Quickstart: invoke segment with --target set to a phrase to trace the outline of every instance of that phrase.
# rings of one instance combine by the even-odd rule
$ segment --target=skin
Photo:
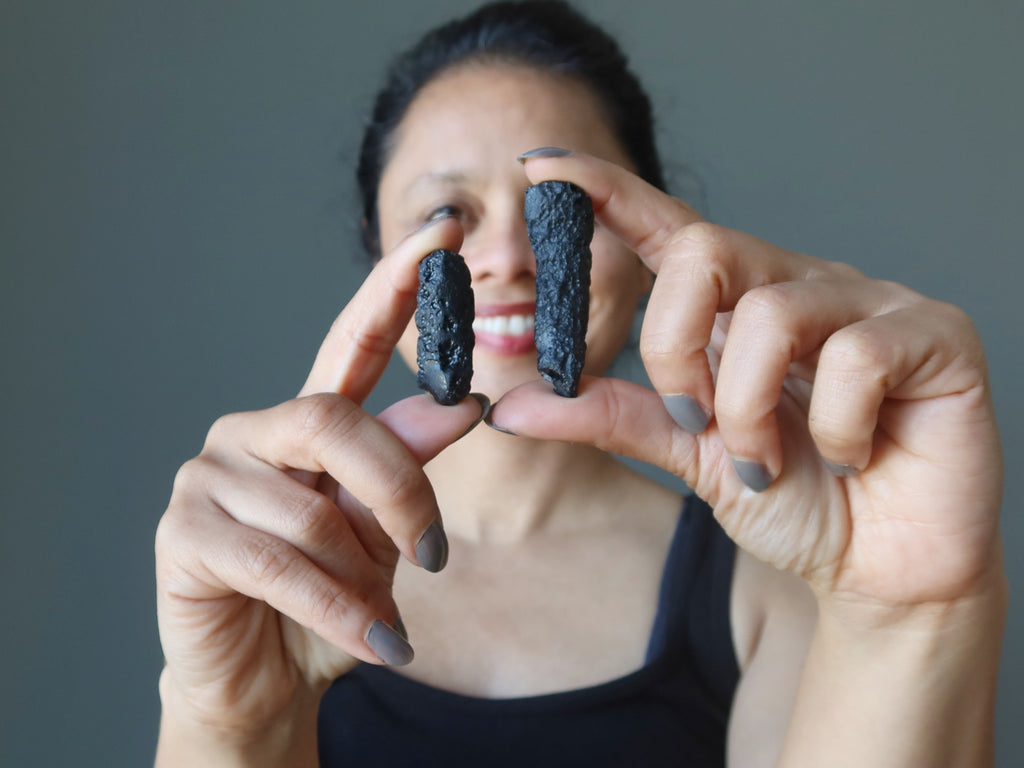
[[[703,222],[691,209],[635,178],[585,88],[525,68],[460,68],[427,85],[403,120],[380,187],[381,233],[386,255],[332,327],[298,398],[262,412],[230,415],[216,422],[200,455],[182,468],[157,535],[158,612],[167,665],[160,682],[164,707],[157,764],[315,765],[315,712],[324,689],[359,660],[380,663],[365,637],[374,621],[394,622],[399,604],[418,655],[401,674],[477,695],[523,695],[593,684],[635,669],[642,660],[666,544],[679,510],[675,495],[624,469],[604,451],[629,454],[676,473],[712,504],[724,528],[740,545],[731,599],[735,645],[744,671],[730,723],[729,765],[745,768],[774,765],[981,766],[991,763],[991,708],[1006,594],[997,523],[1002,483],[1001,459],[981,345],[961,312],[906,289]],[[480,428],[459,439],[482,415],[475,399],[447,409],[419,395],[372,417],[360,408],[396,347],[411,362],[417,259],[438,246],[462,251],[473,275],[478,304],[505,306],[530,302],[532,265],[521,215],[521,191],[544,178],[574,181],[592,196],[598,221],[587,375],[575,400],[559,398],[538,378],[531,355],[481,349],[474,385],[497,401],[490,419],[517,437]],[[643,329],[640,352],[655,390],[600,376],[622,345],[651,272],[658,274]],[[448,569],[432,575],[416,565],[416,542],[442,509],[452,552]],[[658,395],[692,396],[713,418],[699,435],[674,423]],[[764,466],[772,483],[762,493],[751,492],[734,469],[733,458]],[[525,149],[555,145],[573,150],[569,157],[514,162]],[[436,209],[455,200],[460,212],[418,230]],[[835,474],[825,463],[855,468]]]
[[[396,147],[381,178],[379,197],[381,242],[385,250],[438,212],[454,214],[465,233],[462,251],[471,270],[477,309],[533,302],[535,266],[523,219],[523,194],[529,183],[516,156],[543,139],[558,139],[628,168],[631,163],[607,126],[593,97],[576,83],[524,68],[496,70],[510,74],[496,77],[494,68],[469,64],[428,84],[412,103],[396,133]],[[651,289],[652,274],[635,255],[605,229],[598,228],[592,241],[591,312],[588,333],[587,373],[605,372],[626,341],[639,300]],[[485,344],[476,345],[474,389],[496,400],[511,386],[538,378],[535,353],[508,353]],[[397,348],[410,367],[415,367],[415,328],[408,328]],[[478,87],[482,78],[489,83],[486,89]]]

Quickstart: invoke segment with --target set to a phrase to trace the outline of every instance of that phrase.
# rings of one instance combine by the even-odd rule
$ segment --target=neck
[[[544,442],[506,435],[482,425],[448,448],[426,466],[426,472],[432,483],[442,512],[447,533],[473,543],[515,543],[539,534],[564,532],[590,525],[609,507],[608,492],[614,493],[615,479],[628,472],[615,458],[592,447],[566,443]]]

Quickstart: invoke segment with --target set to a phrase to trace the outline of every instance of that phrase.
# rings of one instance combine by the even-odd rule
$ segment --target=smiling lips
[[[527,303],[482,305],[477,307],[473,324],[477,346],[498,354],[515,355],[534,350],[534,319],[535,303]]]

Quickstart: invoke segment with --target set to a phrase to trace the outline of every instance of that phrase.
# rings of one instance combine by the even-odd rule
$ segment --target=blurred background
[[[470,2],[323,2],[96,0],[0,0],[0,474],[0,765],[138,766],[152,761],[159,709],[156,684],[162,661],[155,622],[152,540],[178,465],[199,451],[209,424],[221,413],[269,406],[295,394],[327,327],[362,279],[352,178],[359,133],[387,60],[429,25],[475,6]],[[653,96],[660,121],[659,137],[677,192],[698,202],[710,218],[792,249],[841,261],[963,306],[974,317],[988,350],[1008,469],[1003,528],[1013,591],[999,691],[998,766],[1010,768],[1024,760],[1024,635],[1022,487],[1013,481],[1024,462],[1021,347],[1024,336],[1021,308],[1024,102],[1024,5],[1018,0],[868,0],[856,3],[779,0],[763,3],[594,0],[580,5],[619,37]],[[415,389],[410,377],[395,365],[370,404],[375,410]]]

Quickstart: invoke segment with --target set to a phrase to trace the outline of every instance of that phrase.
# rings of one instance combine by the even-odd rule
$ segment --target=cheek
[[[397,344],[396,349],[403,360],[410,369],[415,371],[417,367],[417,350],[418,332],[414,321],[410,320],[409,324],[404,331]]]
[[[635,254],[622,246],[617,240],[604,232],[602,237],[596,236],[592,245],[593,263],[591,274],[592,290],[595,299],[600,298],[602,303],[608,302],[624,306],[624,311],[631,315],[641,296],[650,290],[652,282],[650,273]]]
[[[604,368],[608,366],[629,338],[640,299],[650,286],[649,273],[635,254],[623,248],[619,242],[608,236],[612,242],[599,242],[596,237],[593,245],[594,259],[591,278],[591,324],[588,333],[588,354],[593,353],[595,368]]]

